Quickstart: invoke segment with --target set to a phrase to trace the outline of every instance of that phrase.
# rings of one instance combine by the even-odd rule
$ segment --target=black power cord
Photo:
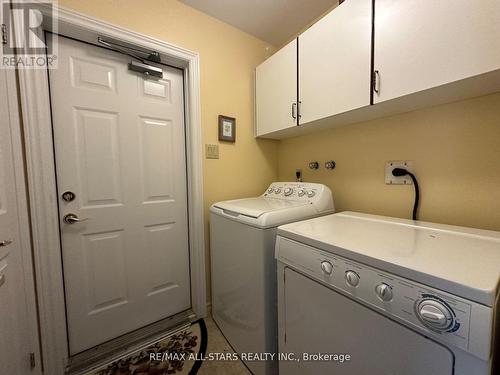
[[[417,180],[414,174],[403,168],[394,168],[392,171],[392,175],[396,177],[406,176],[407,175],[412,179],[415,191],[415,197],[412,216],[413,220],[417,220],[417,213],[419,201],[419,188]]]

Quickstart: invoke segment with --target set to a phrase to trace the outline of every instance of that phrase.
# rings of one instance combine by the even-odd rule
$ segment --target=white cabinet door
[[[61,37],[59,41],[59,68],[50,71],[50,78],[59,203],[70,353],[74,354],[190,308],[190,295],[183,87],[183,71],[162,65],[163,79],[148,79],[127,69],[129,57],[109,50]],[[62,218],[71,213],[86,221],[68,224]],[[73,200],[64,192],[74,192]]]
[[[370,105],[371,50],[372,0],[349,0],[339,6],[303,33],[299,38],[299,88],[300,114],[299,123],[302,124]]]
[[[297,41],[295,39],[256,68],[256,135],[261,136],[297,125],[296,115],[297,89]]]
[[[374,96],[375,103],[395,98],[495,70],[500,68],[500,0],[481,0],[477,1],[463,0],[376,0],[375,21],[375,62],[374,69],[380,71],[379,93]]]

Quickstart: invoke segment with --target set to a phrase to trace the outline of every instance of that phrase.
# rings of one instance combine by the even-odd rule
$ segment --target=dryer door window
[[[288,268],[285,270],[283,322],[282,326],[286,334],[286,343],[280,343],[280,353],[294,353],[301,361],[280,361],[280,373],[289,375],[322,374],[357,375],[363,374],[378,375],[453,375],[454,355],[449,349],[324,286]],[[342,363],[338,361],[304,361],[301,353],[330,353],[349,354],[351,359]]]

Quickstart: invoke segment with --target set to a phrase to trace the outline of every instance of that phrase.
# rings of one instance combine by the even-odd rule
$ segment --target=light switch
[[[219,159],[219,146],[215,144],[206,144],[205,147],[205,151],[206,159]]]

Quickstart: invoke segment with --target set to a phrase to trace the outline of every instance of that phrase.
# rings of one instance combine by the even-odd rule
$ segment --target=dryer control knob
[[[275,190],[273,189],[275,188],[272,187],[268,188],[267,192],[270,193],[271,193]]]
[[[422,323],[432,329],[439,331],[444,331],[450,328],[453,324],[453,313],[449,307],[444,303],[440,301],[433,299],[424,299],[418,303],[417,310],[417,314]]]
[[[289,196],[293,194],[293,189],[291,188],[285,188],[284,193],[285,196]]]
[[[301,197],[305,195],[306,193],[306,191],[302,189],[298,191],[298,196]]]
[[[276,188],[275,190],[275,194],[280,194],[281,192],[281,188]]]
[[[327,261],[322,261],[321,264],[321,268],[324,274],[325,273],[327,275],[331,275],[333,271],[333,266],[331,262]]]
[[[375,289],[375,291],[377,295],[382,301],[387,302],[391,301],[393,297],[393,294],[392,287],[385,283],[380,283],[382,284],[377,285]]]
[[[345,274],[346,283],[350,286],[352,287],[356,287],[359,285],[360,279],[359,275],[354,271],[350,270],[347,270]]]
[[[307,192],[307,196],[310,198],[314,197],[316,194],[316,192],[312,190]]]

